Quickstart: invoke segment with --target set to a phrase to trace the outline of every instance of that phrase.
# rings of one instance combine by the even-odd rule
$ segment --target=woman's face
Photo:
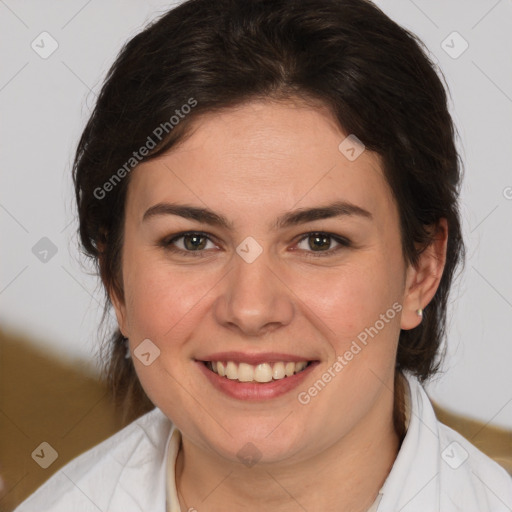
[[[121,331],[128,336],[138,376],[150,399],[182,430],[184,437],[202,450],[237,462],[244,455],[266,462],[302,461],[354,435],[372,437],[372,426],[391,421],[393,379],[399,330],[419,323],[413,312],[418,306],[410,289],[415,272],[405,264],[402,254],[398,212],[377,155],[355,144],[342,133],[328,114],[305,105],[271,102],[250,102],[238,108],[201,117],[192,135],[170,153],[138,166],[132,173],[127,200],[122,265],[124,300],[114,300]],[[205,362],[220,363],[234,380],[214,373]],[[312,362],[302,373],[297,362]]]

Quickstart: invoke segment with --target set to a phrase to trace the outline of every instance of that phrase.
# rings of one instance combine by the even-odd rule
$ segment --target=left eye
[[[320,253],[328,253],[336,251],[341,247],[345,247],[349,245],[348,241],[345,240],[327,233],[320,233],[309,233],[302,238],[297,245],[298,249]],[[333,250],[333,245],[335,246]]]

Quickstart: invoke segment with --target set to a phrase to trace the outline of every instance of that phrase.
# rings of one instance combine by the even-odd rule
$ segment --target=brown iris
[[[188,250],[192,250],[191,251],[204,249],[207,243],[207,239],[204,235],[198,234],[188,234],[183,236],[184,247]]]
[[[313,234],[308,237],[309,247],[314,251],[320,251],[324,250],[329,249],[331,240],[330,236],[321,234]]]

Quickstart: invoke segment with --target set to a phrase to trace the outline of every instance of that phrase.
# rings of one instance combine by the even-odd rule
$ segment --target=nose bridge
[[[226,326],[235,327],[249,335],[257,335],[289,323],[293,316],[293,303],[286,287],[276,276],[278,270],[272,268],[274,263],[268,252],[261,250],[255,258],[254,250],[250,245],[241,244],[230,263],[233,267],[226,277],[226,281],[217,305],[215,313],[218,322]],[[245,257],[252,252],[251,257]]]

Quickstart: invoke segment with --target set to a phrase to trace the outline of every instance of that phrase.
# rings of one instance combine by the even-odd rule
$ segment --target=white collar
[[[181,510],[177,493],[175,473],[175,468],[180,447],[181,447],[181,434],[174,424],[173,425],[169,436],[169,440],[167,448],[166,469],[166,512],[181,512]]]

